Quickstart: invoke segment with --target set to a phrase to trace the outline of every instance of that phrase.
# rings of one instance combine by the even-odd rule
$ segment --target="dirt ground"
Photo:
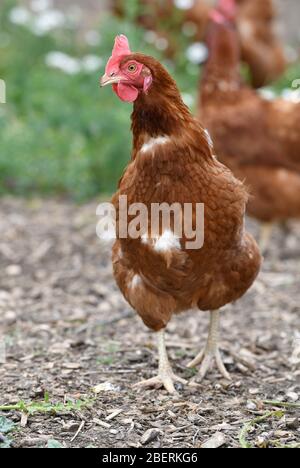
[[[78,409],[74,407],[44,414],[37,412],[26,417],[18,411],[0,413],[17,424],[16,430],[9,435],[14,447],[45,447],[49,439],[54,439],[66,447],[141,447],[143,442],[147,447],[199,447],[207,441],[214,446],[239,447],[239,434],[247,422],[261,416],[266,419],[252,428],[246,438],[252,445],[261,447],[300,444],[299,410],[300,388],[300,371],[293,359],[299,340],[300,267],[299,226],[293,226],[291,233],[276,229],[261,275],[253,288],[239,303],[225,308],[222,317],[222,340],[225,362],[233,377],[231,384],[220,379],[217,371],[211,373],[202,384],[178,388],[179,396],[170,396],[163,390],[136,391],[132,385],[145,377],[155,376],[157,363],[153,337],[123,300],[112,279],[109,251],[95,235],[97,201],[81,206],[59,201],[23,201],[5,199],[0,202],[0,297],[1,333],[6,345],[6,359],[0,367],[0,405],[11,405],[23,401],[39,404],[47,394],[52,404],[89,399],[90,407]],[[190,312],[173,319],[168,330],[168,348],[175,372],[197,384],[197,374],[186,369],[185,365],[203,345],[206,338],[208,315],[200,312]],[[278,405],[263,404],[266,399],[289,403],[281,414],[265,415],[270,411],[278,409]],[[96,384],[104,384],[96,396],[90,391]],[[257,234],[257,225],[250,222],[250,229]]]

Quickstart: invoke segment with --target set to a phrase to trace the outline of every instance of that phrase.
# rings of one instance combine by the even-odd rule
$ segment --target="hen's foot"
[[[193,368],[200,364],[201,365],[199,373],[202,381],[213,366],[215,360],[217,367],[221,374],[225,379],[230,381],[231,378],[224,365],[222,359],[218,345],[219,333],[219,311],[213,311],[211,313],[209,334],[207,344],[205,349],[197,355],[195,359],[188,364],[188,368]]]
[[[225,379],[230,381],[232,380],[230,376],[223,363],[222,359],[221,354],[218,348],[214,350],[206,349],[199,353],[194,360],[189,363],[187,367],[189,368],[193,368],[200,364],[201,366],[199,372],[200,380],[204,379],[209,371],[213,368],[214,362],[215,360],[216,365],[221,374]]]
[[[134,387],[139,388],[153,388],[158,389],[163,387],[171,394],[176,394],[175,383],[177,382],[186,385],[187,381],[179,377],[174,374],[171,368],[163,372],[160,372],[158,376],[140,382],[134,385]]]

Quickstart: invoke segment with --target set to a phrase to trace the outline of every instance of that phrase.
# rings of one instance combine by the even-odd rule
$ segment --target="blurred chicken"
[[[184,382],[175,376],[170,365],[165,346],[164,330],[173,315],[192,309],[211,311],[211,323],[207,346],[189,366],[195,366],[201,362],[200,377],[204,377],[215,360],[220,371],[225,378],[230,378],[223,364],[218,345],[219,321],[219,309],[243,296],[255,280],[260,267],[261,259],[255,240],[245,231],[244,221],[245,207],[248,197],[244,186],[213,156],[211,143],[201,124],[192,115],[183,102],[175,81],[158,61],[151,57],[131,52],[126,36],[118,36],[116,40],[112,55],[106,67],[106,71],[101,81],[102,86],[112,85],[114,91],[122,101],[134,103],[132,118],[133,144],[132,158],[124,173],[113,201],[117,214],[117,228],[118,238],[113,249],[113,262],[115,278],[124,296],[151,330],[157,332],[159,355],[159,375],[143,383],[142,386],[163,386],[171,393],[175,392],[174,381]],[[179,227],[189,218],[192,222],[197,236],[202,230],[197,221],[198,203],[204,203],[204,245],[192,246],[184,228],[180,235],[173,224],[168,228],[156,218],[151,218],[154,205],[180,208]],[[144,229],[140,225],[138,236],[120,234],[120,219],[128,215],[120,209],[120,197],[125,197],[129,208],[138,205],[147,208]],[[191,208],[190,215],[186,216],[187,205]]]
[[[242,83],[240,72],[240,49],[237,31],[234,25],[235,9],[234,0],[221,0],[218,8],[212,12],[212,21],[209,29],[207,41],[210,54],[201,83],[200,100],[200,116],[210,133],[214,142],[216,151],[221,161],[231,169],[235,175],[249,186],[252,194],[248,207],[249,214],[266,224],[262,232],[261,248],[265,249],[270,235],[272,223],[285,221],[291,218],[300,218],[300,104],[282,100],[267,101],[251,88]]]
[[[287,65],[283,48],[278,39],[275,33],[275,26],[276,14],[272,0],[236,0],[237,6],[237,16],[236,20],[241,46],[241,54],[242,60],[248,64],[251,72],[252,82],[253,86],[257,88],[263,86],[279,77],[284,71]]]
[[[276,12],[272,0],[237,0],[237,15],[236,20],[241,46],[241,57],[249,66],[253,87],[260,87],[265,85],[277,78],[285,71],[286,61],[283,49],[275,33]],[[209,14],[217,0],[194,0],[192,7],[190,1],[181,2],[181,6],[185,8],[180,11],[174,6],[180,3],[173,0],[141,0],[142,12],[138,18],[138,22],[148,30],[156,31],[159,36],[167,40],[167,56],[173,56],[176,49],[177,34],[173,38],[171,34],[172,30],[181,27],[186,23],[191,23],[195,26],[194,40],[203,41],[205,37],[209,20]],[[119,15],[124,15],[124,2],[119,0],[113,0],[114,11]]]

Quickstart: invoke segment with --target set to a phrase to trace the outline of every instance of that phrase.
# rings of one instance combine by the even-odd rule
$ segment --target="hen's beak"
[[[120,82],[120,77],[116,76],[108,76],[106,73],[100,80],[100,87],[103,87],[109,85],[115,84]]]

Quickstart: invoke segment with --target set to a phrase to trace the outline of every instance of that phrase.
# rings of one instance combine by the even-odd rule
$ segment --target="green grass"
[[[49,414],[50,416],[72,412],[80,411],[92,407],[95,401],[95,398],[88,398],[81,400],[72,401],[70,400],[63,403],[59,402],[51,402],[49,395],[46,392],[43,401],[32,401],[30,402],[20,401],[12,405],[4,405],[0,406],[0,412],[20,412],[28,415],[41,414]],[[11,448],[13,442],[12,435],[13,431],[18,429],[17,425],[5,417],[0,415],[0,432],[3,436],[3,442],[0,442],[0,448]],[[53,439],[49,439],[47,443],[47,448],[65,448],[59,442]]]
[[[285,408],[300,409],[300,404],[298,403],[282,402],[274,400],[267,400],[263,401],[264,404],[269,406]]]
[[[29,402],[19,401],[18,403],[11,405],[4,405],[0,406],[0,412],[7,412],[16,411],[28,414],[34,414],[39,413],[43,414],[47,413],[52,414],[58,414],[73,411],[79,411],[89,407],[94,404],[94,399],[90,398],[89,399],[73,401],[68,401],[64,403],[53,403],[46,399],[40,402]]]
[[[247,437],[250,431],[256,427],[257,425],[262,423],[270,419],[275,418],[281,418],[286,414],[282,411],[271,411],[273,412],[268,412],[265,414],[261,416],[255,418],[246,423],[243,427],[241,431],[239,436],[239,440],[241,448],[245,449],[254,448],[250,442],[248,442]]]
[[[242,428],[239,435],[239,440],[241,448],[247,449],[254,448],[252,444],[248,441],[248,436],[250,432],[254,430],[257,426],[270,420],[271,421],[275,418],[280,419],[286,415],[285,411],[296,409],[300,409],[300,404],[296,403],[282,402],[278,401],[266,400],[261,403],[267,406],[271,406],[275,408],[285,408],[282,410],[277,410],[269,411],[264,414],[246,422]],[[266,447],[273,446],[277,448],[283,448],[287,449],[300,448],[300,442],[284,445],[280,439],[277,440],[270,440],[266,443]]]
[[[126,2],[127,14],[126,19],[121,21],[109,16],[98,26],[102,39],[99,46],[90,46],[83,40],[78,38],[74,29],[68,27],[43,36],[36,36],[28,27],[12,24],[9,19],[9,13],[17,0],[2,0],[0,10],[0,78],[7,83],[7,104],[0,106],[0,194],[12,194],[22,196],[44,195],[49,196],[64,196],[80,201],[105,193],[112,193],[130,156],[131,147],[130,116],[132,106],[119,101],[110,89],[100,90],[98,83],[106,61],[110,55],[115,35],[122,32],[128,35],[133,50],[140,50],[162,60],[161,52],[144,41],[144,31],[136,26],[133,21],[138,12],[138,0]],[[167,66],[177,81],[182,92],[196,96],[199,78],[199,67],[188,62],[184,53],[189,42],[176,27],[178,20],[175,15],[164,27],[175,30],[178,50],[174,63],[166,62]],[[91,53],[103,58],[103,68],[92,73],[82,72],[72,76],[45,65],[45,56],[51,51],[61,51],[79,59]],[[275,87],[281,89],[300,76],[300,71],[298,67],[289,72]]]

